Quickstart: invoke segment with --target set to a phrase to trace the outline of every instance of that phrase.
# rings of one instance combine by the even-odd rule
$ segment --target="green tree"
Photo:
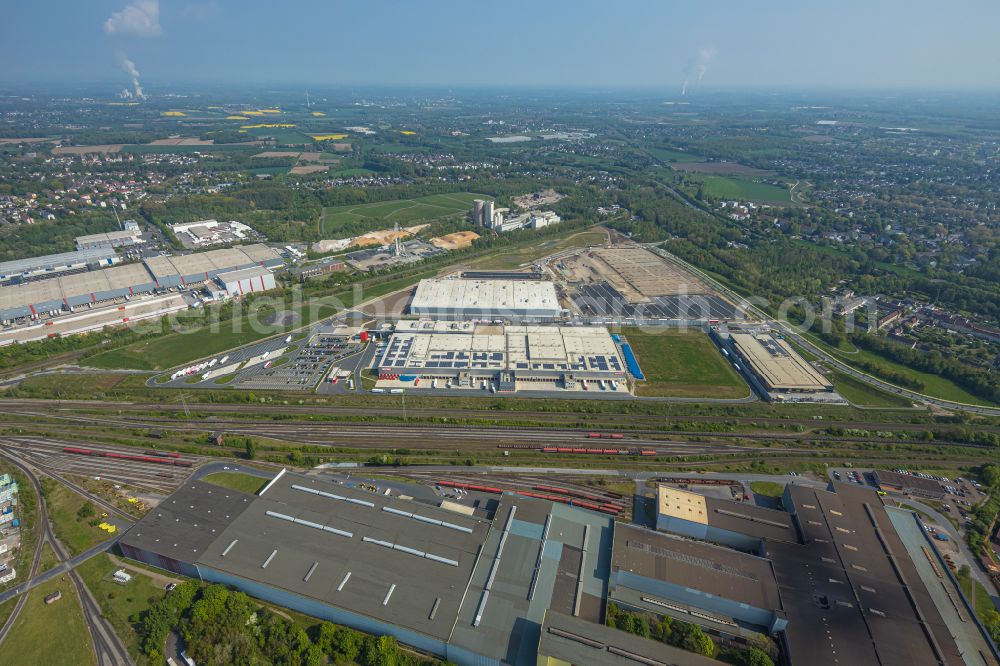
[[[369,637],[365,640],[362,654],[361,661],[364,666],[396,666],[399,664],[401,655],[396,638],[385,635],[377,637]]]
[[[698,625],[690,625],[690,629],[686,633],[680,646],[689,651],[709,657],[713,657],[716,649],[714,642]]]
[[[755,647],[750,647],[746,652],[743,658],[743,662],[745,666],[774,666],[774,662],[768,654],[759,648]]]
[[[78,508],[77,514],[78,518],[82,520],[93,516],[96,512],[94,504],[89,500]]]
[[[256,442],[251,438],[247,438],[245,442],[245,454],[246,458],[251,460],[255,458],[257,450]]]

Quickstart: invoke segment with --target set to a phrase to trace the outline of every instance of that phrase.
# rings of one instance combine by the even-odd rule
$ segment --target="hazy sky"
[[[0,45],[0,82],[128,82],[123,56],[134,62],[146,88],[189,82],[340,84],[621,85],[679,89],[687,77],[693,88],[703,68],[703,87],[752,86],[1000,88],[1000,0],[224,0],[8,0],[2,4],[5,28]]]

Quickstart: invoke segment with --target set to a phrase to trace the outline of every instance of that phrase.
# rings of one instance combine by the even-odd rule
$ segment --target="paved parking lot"
[[[361,348],[359,344],[352,342],[345,336],[322,334],[315,334],[296,348],[275,359],[268,368],[266,364],[258,364],[240,373],[231,385],[238,388],[244,388],[310,391],[326,379],[331,370],[340,367],[340,363],[349,357],[357,355]]]

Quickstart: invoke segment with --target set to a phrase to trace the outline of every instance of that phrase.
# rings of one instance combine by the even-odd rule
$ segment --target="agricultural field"
[[[683,162],[672,166],[673,169],[680,171],[725,176],[736,176],[752,178],[757,177],[765,177],[773,175],[773,171],[764,170],[746,166],[735,162]]]
[[[710,197],[716,199],[727,199],[768,203],[789,203],[791,199],[789,190],[783,187],[741,178],[689,173],[689,178],[701,183],[706,194]]]
[[[453,193],[433,195],[417,198],[357,205],[329,207],[324,209],[322,231],[324,237],[335,237],[356,234],[361,227],[366,231],[389,228],[398,222],[401,227],[448,218],[461,218],[471,209],[473,200],[484,196],[473,193]]]
[[[698,330],[660,329],[651,333],[639,328],[625,328],[621,331],[631,346],[646,380],[637,384],[636,392],[638,396],[659,397],[690,397],[743,398],[750,394],[750,389],[722,356],[706,334]]]
[[[647,152],[660,161],[668,163],[694,163],[702,161],[704,159],[702,156],[680,151],[661,148],[648,148]]]

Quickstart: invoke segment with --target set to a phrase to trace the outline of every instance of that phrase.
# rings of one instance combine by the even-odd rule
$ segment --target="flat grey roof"
[[[582,618],[595,622],[603,621],[603,600],[607,594],[607,577],[609,572],[613,521],[607,516],[543,500],[504,494],[495,515],[493,529],[485,543],[451,639],[451,644],[480,655],[518,666],[536,663],[538,632],[547,609],[572,615],[577,606]]]
[[[144,258],[143,261],[152,275],[158,279],[178,275],[177,271],[174,267],[169,258],[165,256],[153,256]]]
[[[47,279],[0,287],[0,311],[2,311],[55,301],[60,301],[115,290],[126,291],[130,288],[144,286],[152,282],[150,275],[142,264],[128,264],[98,270],[88,271]]]
[[[218,274],[217,278],[224,282],[228,282],[241,280],[271,274],[272,272],[269,268],[258,266],[254,266],[248,268],[225,272]]]
[[[829,491],[794,485],[789,487],[793,509],[803,533],[804,544],[766,543],[767,554],[772,560],[789,621],[784,635],[789,661],[813,664],[904,664],[915,666],[964,663],[951,634],[923,584],[876,491],[851,484],[835,483]]]
[[[770,390],[790,390],[823,391],[831,387],[830,381],[793,349],[786,340],[773,335],[753,333],[735,330],[730,332],[730,338],[737,351],[762,379]]]
[[[267,488],[263,496],[246,495],[199,481],[188,482],[127,532],[122,541],[127,545],[197,565],[206,574],[211,569],[301,595],[357,614],[403,627],[447,642],[482,545],[490,529],[490,522],[414,501],[382,496],[308,476],[285,473]]]
[[[733,502],[711,497],[706,497],[708,521],[712,526],[770,540],[795,542],[799,539],[791,518],[787,512],[758,506],[748,502]]]
[[[403,627],[447,641],[474,566],[478,551],[489,530],[490,522],[415,502],[382,496],[307,476],[285,474],[241,514],[198,559],[197,564],[279,588],[347,610]],[[309,491],[319,491],[347,499],[336,499]],[[427,521],[446,522],[453,528]],[[420,519],[403,514],[416,514]]]
[[[666,484],[660,484],[657,493],[657,510],[660,515],[684,520],[754,537],[786,541],[797,541],[797,534],[791,517],[787,512],[764,508],[748,502],[733,502],[703,495],[686,490],[679,489]]]
[[[635,666],[640,663],[652,666],[718,666],[721,662],[653,640],[643,638],[602,624],[590,622],[565,614],[549,611],[545,615],[538,647],[538,656],[571,664],[591,666]]]
[[[781,610],[781,603],[771,561],[727,548],[666,535],[616,522],[611,571],[622,570],[656,580],[669,582],[676,585],[693,587],[705,593],[766,610]]]
[[[79,236],[75,238],[75,242],[79,245],[97,242],[107,242],[117,240],[134,239],[141,235],[138,231],[124,230],[117,230],[115,231]]]
[[[148,268],[157,278],[175,276],[200,275],[222,271],[230,271],[260,263],[277,263],[282,261],[277,251],[263,244],[250,244],[201,252],[177,255],[149,257],[144,260]]]
[[[926,492],[942,495],[946,494],[944,488],[938,481],[931,479],[927,479],[913,475],[908,475],[886,470],[874,470],[874,477],[879,486],[883,484],[905,488],[911,488]]]
[[[151,510],[122,537],[121,542],[135,548],[152,552],[184,562],[194,563],[235,519],[253,503],[255,496],[200,481],[189,481]]]
[[[62,268],[73,265],[85,265],[89,263],[98,263],[117,256],[114,250],[109,248],[93,248],[8,261],[0,263],[0,275],[8,276],[53,268]]]

